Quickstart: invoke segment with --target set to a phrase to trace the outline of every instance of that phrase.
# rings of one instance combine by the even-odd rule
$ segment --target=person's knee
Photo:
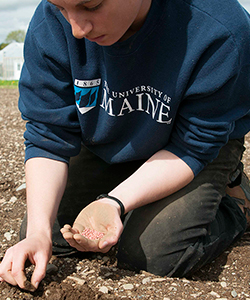
[[[158,275],[184,276],[188,271],[192,269],[201,256],[203,252],[203,241],[208,233],[207,229],[209,224],[214,220],[220,202],[221,196],[218,192],[214,190],[212,185],[205,183],[197,186],[193,183],[182,190],[166,198],[137,209],[131,213],[125,225],[123,233],[120,240],[118,251],[118,264],[123,267],[135,270],[146,270]]]
[[[119,267],[136,271],[144,270],[159,276],[163,276],[184,277],[199,264],[200,260],[204,256],[203,245],[198,239],[195,243],[186,244],[186,246],[178,250],[178,244],[175,248],[172,244],[167,245],[167,243],[162,244],[159,242],[157,243],[154,241],[145,244],[138,242],[139,243],[128,244],[122,243],[119,247],[117,258]]]
[[[137,211],[132,213],[125,227],[120,240],[117,254],[118,264],[120,267],[136,271],[145,270],[157,275],[164,276],[184,276],[199,260],[203,251],[202,243],[202,239],[207,233],[206,229],[202,227],[188,229],[185,225],[184,220],[181,220],[175,213],[167,217],[163,212],[157,214],[157,217],[150,216],[150,212],[142,211],[148,209],[142,208]],[[138,216],[142,213],[149,218],[142,219]]]

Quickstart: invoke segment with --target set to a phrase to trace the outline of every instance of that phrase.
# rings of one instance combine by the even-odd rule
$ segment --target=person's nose
[[[82,18],[80,16],[72,15],[68,15],[70,26],[71,24],[72,32],[73,36],[78,39],[81,39],[85,37],[90,33],[93,28],[92,23],[89,21],[84,19],[83,15]]]

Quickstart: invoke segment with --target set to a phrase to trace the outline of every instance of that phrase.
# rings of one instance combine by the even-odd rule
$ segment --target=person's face
[[[72,32],[75,37],[79,39],[86,38],[91,41],[95,42],[100,45],[106,46],[111,45],[120,40],[124,40],[140,29],[144,22],[151,5],[152,0],[47,0],[56,6],[61,12],[65,18],[70,24],[72,28]]]

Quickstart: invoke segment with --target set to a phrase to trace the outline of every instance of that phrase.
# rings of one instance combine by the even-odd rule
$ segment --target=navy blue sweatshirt
[[[234,0],[153,0],[145,23],[137,33],[125,41],[109,46],[102,46],[84,39],[79,40],[73,37],[70,26],[57,9],[47,2],[43,0],[38,7],[30,24],[25,43],[25,61],[20,81],[20,94],[19,107],[23,117],[27,122],[25,135],[26,160],[33,157],[44,157],[68,162],[70,157],[78,154],[82,143],[94,153],[110,164],[148,158],[161,149],[169,150],[186,162],[197,176],[206,164],[216,158],[221,147],[230,139],[241,138],[250,130],[250,23],[248,13]]]

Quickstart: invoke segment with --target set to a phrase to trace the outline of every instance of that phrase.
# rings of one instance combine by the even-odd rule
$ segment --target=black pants
[[[231,198],[226,196],[225,191],[226,186],[231,183],[231,179],[239,164],[244,150],[243,140],[232,140],[222,148],[218,157],[200,172],[190,184],[170,196],[132,211],[125,217],[124,228],[118,246],[118,266],[135,270],[146,270],[157,275],[178,276],[184,276],[211,261],[220,254],[237,239],[242,236],[246,228],[246,218],[237,205]],[[69,176],[66,190],[60,205],[58,215],[53,230],[53,248],[55,252],[69,251],[70,247],[62,237],[59,230],[65,224],[73,224],[74,220],[80,211],[100,194],[108,192],[133,173],[144,161],[139,161],[114,165],[108,165],[89,151],[83,148],[79,156],[72,158],[69,169]]]

